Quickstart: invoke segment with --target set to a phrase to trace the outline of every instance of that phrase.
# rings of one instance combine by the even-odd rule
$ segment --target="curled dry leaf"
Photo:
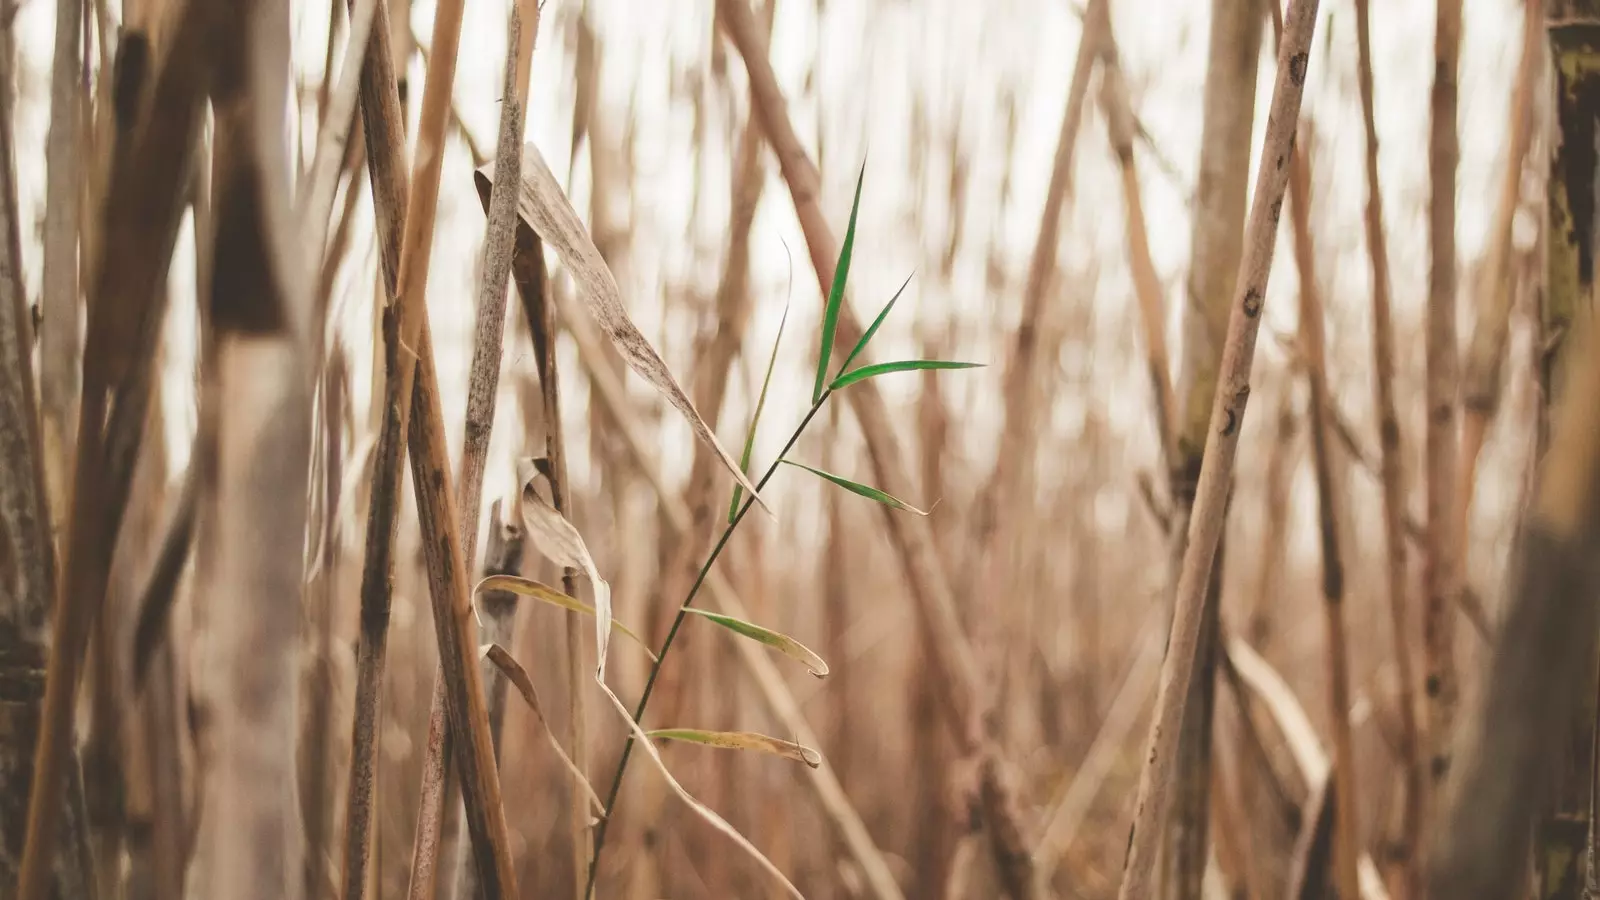
[[[474,595],[487,591],[501,591],[532,598],[569,611],[592,616],[597,614],[593,607],[555,588],[535,580],[513,575],[492,575],[484,578],[474,587]],[[611,628],[638,644],[654,663],[658,658],[643,638],[621,622],[613,618]]]
[[[648,732],[649,736],[658,740],[671,740],[694,743],[717,748],[764,752],[801,762],[812,768],[820,768],[822,757],[816,750],[796,743],[753,732],[725,732],[694,729],[657,729]]]
[[[618,284],[582,222],[534,143],[530,142],[524,146],[518,206],[520,223],[530,228],[546,244],[555,249],[578,284],[587,307],[630,368],[656,388],[687,419],[698,439],[712,449],[735,479],[767,512],[771,512],[735,460],[727,453],[652,345],[632,322],[621,299]],[[477,171],[476,180],[480,195],[487,196],[494,177],[492,162]]]
[[[612,623],[612,610],[609,585],[599,574],[596,566],[578,530],[535,489],[537,474],[524,467],[520,506],[526,533],[533,544],[546,558],[558,565],[582,571],[592,583],[595,601],[597,656],[596,677],[603,680]]]
[[[489,660],[519,692],[538,720],[550,745],[585,793],[597,814],[602,816],[606,813],[603,803],[580,768],[563,749],[545,717],[537,694],[531,679],[526,671],[505,648],[495,642],[480,646],[480,657]]]
[[[788,636],[738,618],[693,607],[685,607],[684,611],[704,618],[738,634],[764,644],[805,665],[814,676],[821,678],[828,676],[829,667],[820,656],[798,641]]]
[[[599,681],[599,686],[614,707],[628,725],[637,744],[642,747],[674,792],[693,810],[715,828],[724,833],[778,881],[792,897],[803,900],[803,896],[779,869],[746,838],[715,812],[688,793],[670,772],[647,733],[634,720],[626,708],[603,681]]]

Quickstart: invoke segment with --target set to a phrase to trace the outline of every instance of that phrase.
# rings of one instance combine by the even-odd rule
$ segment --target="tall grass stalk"
[[[1221,533],[1237,448],[1250,391],[1249,381],[1291,155],[1318,7],[1316,0],[1297,0],[1286,17],[1264,147],[1227,334],[1182,570],[1179,578],[1169,644],[1158,687],[1157,712],[1148,737],[1135,808],[1135,820],[1119,893],[1120,900],[1145,900],[1151,896],[1155,859],[1173,776],[1178,734],[1194,673],[1208,584]]]

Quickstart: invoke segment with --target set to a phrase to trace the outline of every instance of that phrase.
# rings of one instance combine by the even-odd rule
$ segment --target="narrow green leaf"
[[[762,386],[749,427],[740,462],[741,470],[748,473],[758,423],[763,411],[779,347],[783,334],[790,305],[786,303],[775,338]],[[742,485],[735,484],[727,520],[731,526],[734,522],[742,495]]]
[[[826,379],[840,312],[844,297],[844,290],[851,261],[865,165],[863,161],[856,189],[848,226],[832,282],[824,314],[820,353],[813,395],[813,404],[820,400]]]
[[[889,506],[926,517],[927,512],[910,505],[881,490],[857,483],[825,471],[784,458],[781,462],[806,470],[835,484],[851,492]]]
[[[906,371],[927,370],[964,369],[982,367],[982,364],[963,362],[932,360],[905,360],[864,366],[841,374],[830,384],[830,389],[838,390],[860,381],[886,374]]]
[[[816,750],[800,744],[753,732],[724,732],[693,729],[659,729],[647,732],[650,737],[659,740],[671,740],[694,743],[724,749],[749,750],[769,753],[804,763],[812,768],[819,768],[823,758]]]
[[[813,675],[819,678],[824,677],[830,672],[826,662],[817,654],[796,640],[788,636],[737,618],[688,606],[684,611],[695,614],[736,633],[764,644],[805,665]]]
[[[861,337],[843,362],[840,367],[841,373],[848,368],[851,364],[866,347],[886,319],[889,313],[915,274],[914,271],[902,284]]]
[[[509,575],[491,575],[482,579],[473,589],[474,596],[481,592],[498,590],[532,598],[576,613],[594,616],[596,611],[593,607],[559,590],[532,579]],[[619,621],[611,619],[611,628],[631,639],[643,648],[653,662],[658,658],[643,639]]]

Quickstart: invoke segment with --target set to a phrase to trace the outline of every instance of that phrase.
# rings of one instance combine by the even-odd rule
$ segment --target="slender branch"
[[[1330,400],[1326,362],[1324,312],[1314,265],[1314,250],[1309,226],[1310,182],[1307,153],[1295,152],[1290,162],[1290,186],[1295,258],[1300,277],[1300,331],[1305,351],[1311,399],[1308,418],[1314,470],[1319,502],[1319,530],[1322,560],[1322,587],[1326,624],[1330,714],[1333,732],[1334,766],[1338,774],[1332,787],[1334,809],[1332,870],[1340,897],[1357,897],[1358,814],[1356,810],[1355,765],[1349,718],[1350,700],[1350,674],[1346,642],[1344,566],[1339,537],[1343,501],[1334,483],[1326,413]]]
[[[600,402],[618,425],[631,458],[662,505],[666,523],[680,542],[690,535],[693,519],[687,504],[667,486],[659,471],[657,449],[641,435],[620,380],[605,359],[601,342],[582,315],[568,308],[560,310]],[[873,897],[879,900],[901,900],[902,894],[884,858],[831,767],[824,766],[802,782],[811,788],[840,838],[860,866]],[[735,645],[771,713],[798,744],[819,748],[820,741],[807,722],[798,701],[765,649],[749,641],[738,641]],[[713,569],[706,582],[719,611],[749,621],[750,615],[726,578]],[[519,275],[519,287],[528,282]]]
[[[1250,390],[1249,381],[1288,171],[1318,6],[1317,0],[1298,0],[1289,11],[1278,55],[1277,75],[1254,197],[1221,366],[1178,589],[1170,638],[1159,684],[1155,718],[1151,726],[1137,795],[1134,827],[1119,893],[1120,900],[1144,900],[1151,896],[1155,857],[1172,776],[1178,734],[1196,661],[1206,592],[1221,534],[1230,483]]]
[[[1013,789],[1004,781],[996,750],[984,731],[985,691],[971,642],[963,629],[954,596],[927,523],[919,517],[901,515],[886,507],[880,508],[921,619],[934,677],[948,695],[941,709],[962,753],[979,761],[980,806],[1004,891],[1015,898],[1031,898],[1034,891],[1031,857],[1018,824]],[[785,102],[750,9],[744,0],[717,0],[718,20],[746,64],[754,112],[777,158],[804,234],[817,280],[825,294],[834,277],[839,244],[832,235],[819,206],[820,174],[804,149],[785,110]],[[902,453],[882,396],[870,381],[853,385],[848,396],[867,447],[875,479],[886,491],[907,480],[901,464],[909,455]],[[842,306],[836,334],[837,346],[846,353],[864,332],[848,302]]]

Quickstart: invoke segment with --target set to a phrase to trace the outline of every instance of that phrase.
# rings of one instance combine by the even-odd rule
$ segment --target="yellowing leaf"
[[[598,685],[630,728],[636,742],[651,760],[675,793],[695,812],[716,829],[729,837],[787,890],[788,894],[798,900],[804,900],[803,896],[781,871],[746,838],[715,812],[688,793],[675,778],[665,764],[649,736],[634,720],[626,708],[606,684],[602,680]]]
[[[717,748],[765,752],[804,763],[813,769],[819,767],[822,760],[820,754],[815,750],[796,743],[753,732],[726,732],[691,729],[658,729],[647,732],[651,737],[658,740],[669,740],[696,743]]]
[[[686,607],[684,611],[701,617],[743,636],[764,644],[805,665],[815,677],[822,678],[829,674],[829,667],[819,655],[791,637],[744,620],[694,607]]]
[[[572,612],[592,616],[596,614],[593,607],[555,588],[535,580],[513,575],[493,575],[483,578],[474,588],[474,595],[488,591],[502,591],[535,599]],[[658,659],[646,641],[627,626],[613,618],[611,628],[640,645],[653,662]]]

